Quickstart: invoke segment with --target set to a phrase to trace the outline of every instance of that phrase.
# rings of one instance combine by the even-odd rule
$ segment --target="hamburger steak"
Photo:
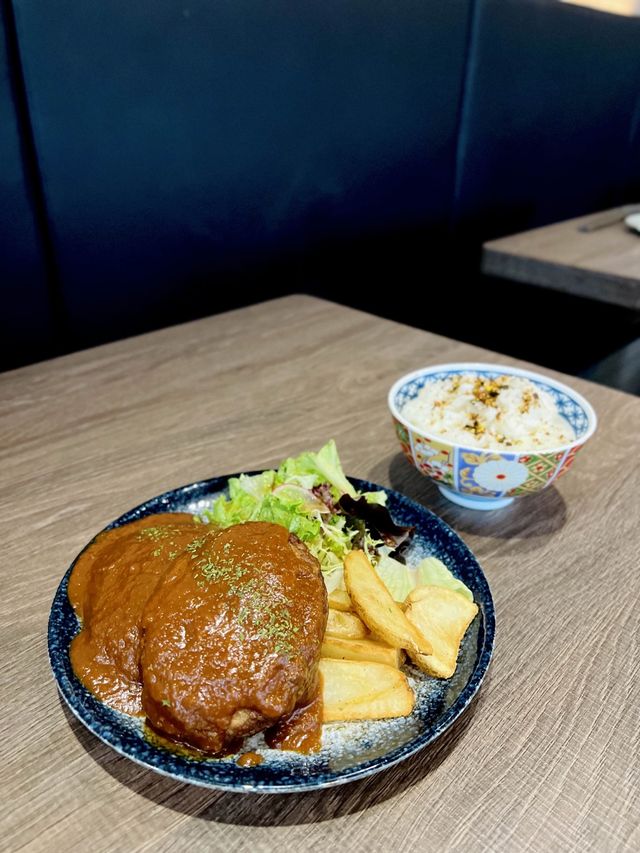
[[[86,687],[105,703],[124,713],[135,715],[142,713],[140,673],[140,657],[143,640],[141,625],[143,611],[151,594],[166,572],[170,553],[178,553],[203,531],[190,514],[168,513],[150,516],[102,532],[77,559],[68,586],[69,599],[82,623],[82,629],[70,645],[70,657],[74,671]]]
[[[318,561],[296,537],[279,525],[263,522],[249,522],[218,531],[205,528],[175,559],[149,599],[142,615],[143,645],[140,663],[143,708],[154,730],[210,753],[220,753],[240,738],[266,729],[314,699],[318,688],[318,665],[327,616],[327,596]]]

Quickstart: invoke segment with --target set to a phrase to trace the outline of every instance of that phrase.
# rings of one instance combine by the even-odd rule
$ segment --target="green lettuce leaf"
[[[288,503],[273,493],[264,498],[250,520],[276,523],[286,528],[304,542],[311,543],[318,535],[321,529],[320,521],[309,517],[304,514],[299,503]]]
[[[447,588],[462,595],[469,600],[473,602],[473,595],[470,589],[451,572],[441,561],[434,557],[425,558],[420,563],[413,567],[406,566],[387,555],[382,555],[375,568],[381,579],[395,600],[403,603],[408,595],[416,586],[431,585]]]
[[[415,586],[413,575],[413,571],[388,555],[383,555],[375,566],[376,571],[396,602],[404,602],[408,594]]]
[[[294,458],[290,458],[284,461],[278,470],[276,479],[280,482],[300,482],[302,478],[312,478],[305,480],[308,488],[328,482],[334,489],[336,499],[345,493],[355,497],[356,491],[349,482],[342,469],[335,442],[333,439],[317,452],[306,452]]]
[[[260,474],[251,476],[242,473],[238,478],[231,478],[229,481],[229,493],[232,500],[242,492],[250,495],[259,501],[272,491],[275,479],[275,471],[269,470]]]
[[[329,574],[342,569],[344,557],[353,548],[352,541],[359,531],[347,528],[347,519],[312,491],[317,486],[331,487],[336,501],[346,492],[355,495],[355,491],[344,475],[333,439],[317,453],[308,452],[284,461],[277,471],[271,470],[253,476],[242,474],[228,481],[229,497],[221,496],[203,514],[205,519],[224,527],[248,521],[265,521],[279,524],[298,536],[318,559],[324,572]]]
[[[239,489],[234,497],[227,499],[223,496],[216,500],[210,510],[206,510],[203,514],[207,520],[214,522],[222,527],[226,527],[252,519],[253,514],[259,506],[260,502],[254,497]]]
[[[277,470],[269,470],[253,476],[242,474],[228,481],[229,497],[221,496],[215,500],[211,508],[203,513],[203,518],[224,527],[248,521],[266,521],[282,525],[301,539],[318,559],[326,577],[336,584],[342,577],[343,559],[352,548],[361,547],[374,555],[380,542],[373,537],[364,520],[355,525],[339,505],[340,498],[346,495],[355,499],[361,498],[343,473],[335,442],[331,440],[317,452],[307,452],[285,460]],[[387,495],[383,490],[364,494],[367,503],[385,505]]]
[[[382,490],[371,492],[364,492],[360,495],[365,498],[369,504],[378,504],[376,505],[386,506],[387,500],[387,493]]]
[[[429,557],[422,560],[416,567],[416,575],[417,581],[416,586],[421,585],[430,585],[442,587],[449,589],[462,595],[470,601],[473,601],[473,593],[462,581],[455,577],[447,567],[438,559],[434,557]]]

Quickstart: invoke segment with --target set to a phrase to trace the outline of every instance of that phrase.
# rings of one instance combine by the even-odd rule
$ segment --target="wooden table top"
[[[2,726],[1,849],[49,851],[185,850],[264,851],[397,851],[639,850],[638,787],[640,713],[639,628],[638,399],[572,378],[566,380],[588,397],[600,415],[599,429],[568,475],[546,491],[494,513],[477,513],[449,504],[401,458],[386,406],[386,392],[398,375],[428,363],[480,359],[518,365],[515,360],[309,297],[294,296],[138,337],[0,375],[0,538],[3,550],[0,605]],[[474,550],[491,584],[497,610],[497,647],[490,672],[476,702],[443,738],[407,761],[369,779],[316,793],[276,796],[221,793],[180,784],[139,767],[106,747],[69,715],[58,696],[47,660],[46,625],[54,590],[74,556],[95,532],[128,508],[171,487],[223,473],[274,466],[285,456],[319,446],[334,436],[348,473],[398,488],[442,516]]]
[[[580,228],[597,222],[601,216],[604,222],[610,212],[615,217],[616,209],[538,228],[485,243],[483,250],[482,271],[488,274],[558,290],[638,310],[640,309],[640,236],[628,229],[622,220],[622,211],[619,220],[592,231],[585,231]]]

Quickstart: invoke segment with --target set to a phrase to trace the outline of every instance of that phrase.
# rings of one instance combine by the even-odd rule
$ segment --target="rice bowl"
[[[408,401],[403,410],[404,417],[418,429],[439,435],[457,443],[488,449],[495,445],[543,450],[571,442],[576,438],[575,431],[567,420],[559,414],[551,394],[527,378],[503,374],[492,379],[472,373],[461,373],[426,383],[416,397]]]
[[[577,453],[595,431],[597,420],[594,410],[584,397],[557,380],[523,369],[483,363],[453,363],[427,367],[402,376],[389,390],[388,403],[403,454],[422,474],[436,481],[442,494],[453,502],[475,509],[497,509],[511,503],[515,497],[533,493],[549,486],[566,473]]]

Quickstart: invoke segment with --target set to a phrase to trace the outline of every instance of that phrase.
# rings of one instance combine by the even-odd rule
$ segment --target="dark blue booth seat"
[[[635,203],[640,197],[640,80],[639,80],[636,100],[631,122],[632,126],[630,153],[628,164],[628,187],[629,197]]]
[[[6,0],[4,10],[14,10],[19,58],[13,55],[12,74],[24,83],[27,109],[20,112],[20,133],[32,126],[35,156],[25,172],[37,204],[38,232],[24,180],[16,119],[6,77],[0,78],[0,260],[5,298],[0,323],[3,351],[13,361],[46,355],[53,329],[38,238],[45,247],[54,302],[69,330],[65,346],[75,348],[293,290],[308,290],[535,360],[543,358],[534,328],[528,350],[519,328],[500,338],[460,306],[477,304],[480,245],[487,238],[640,198],[640,20],[603,14],[551,0],[184,0],[155,0],[144,4],[121,0]],[[546,305],[544,291],[481,281],[484,304],[508,304],[520,314],[574,314],[574,303]],[[405,295],[419,285],[427,298],[418,304]],[[0,69],[6,75],[6,56],[0,52]]]
[[[457,298],[470,309],[456,314],[441,331],[568,372],[580,371],[633,336],[635,319],[629,311],[535,287],[496,279],[478,279],[482,243],[488,239],[640,199],[637,189],[638,162],[634,159],[633,114],[640,91],[640,19],[605,14],[552,0],[476,0],[470,38],[464,101],[458,143],[458,163],[455,198],[455,240],[463,250],[457,255],[467,275],[459,275]],[[579,328],[568,346],[566,335],[545,333],[549,329]]]
[[[628,200],[634,175],[640,177],[637,146],[633,152],[632,117],[640,89],[640,19],[605,14],[551,0],[476,0],[470,44],[466,91],[459,140],[459,165],[456,193],[456,217],[460,239],[473,235],[480,241],[616,205]]]
[[[0,25],[0,368],[13,366],[48,353],[52,347],[54,330],[40,243],[36,229],[31,201],[25,180],[17,118],[11,88],[5,31]]]
[[[293,0],[175,0],[88,2],[77,0],[16,0],[16,18],[31,114],[67,309],[73,327],[83,331],[78,342],[125,333],[159,320],[174,320],[200,300],[207,310],[243,299],[242,287],[255,287],[248,297],[260,298],[260,268],[290,262],[299,280],[310,271],[303,260],[318,249],[366,269],[386,239],[392,260],[398,244],[418,256],[427,238],[446,230],[453,191],[455,140],[465,56],[470,0],[433,3],[422,0],[326,0],[310,3]]]

